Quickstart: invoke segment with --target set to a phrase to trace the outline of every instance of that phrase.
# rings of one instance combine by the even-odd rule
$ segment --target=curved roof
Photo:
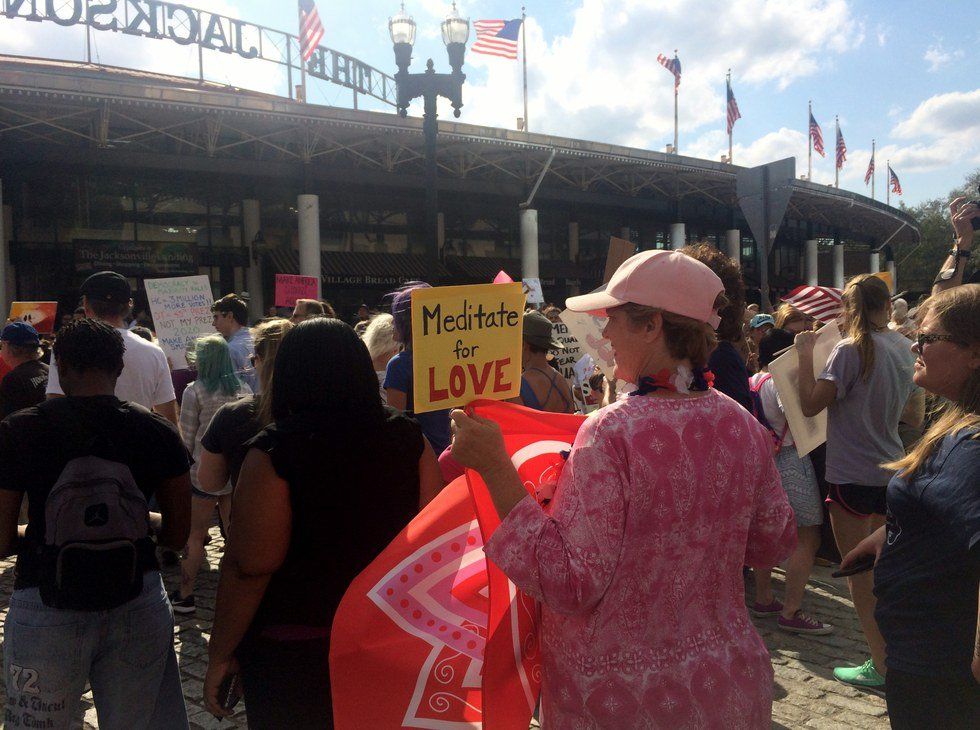
[[[424,155],[421,119],[386,113],[314,105],[207,81],[83,63],[0,56],[0,143],[6,155],[55,153],[64,160],[66,146],[80,160],[84,149],[123,150],[152,158],[180,156],[191,165],[196,157],[211,169],[221,163],[261,162],[262,174],[275,174],[278,164],[295,176],[295,162],[308,162],[320,177],[346,180],[354,170],[367,181],[400,186],[419,185]],[[588,202],[650,211],[666,205],[679,207],[682,219],[704,214],[717,219],[737,210],[736,166],[708,160],[603,143],[440,120],[438,156],[440,187],[523,197],[543,168],[548,167],[539,195],[571,202]],[[819,237],[839,230],[842,235],[875,244],[918,240],[917,222],[908,213],[855,193],[797,179],[786,216],[813,225]]]

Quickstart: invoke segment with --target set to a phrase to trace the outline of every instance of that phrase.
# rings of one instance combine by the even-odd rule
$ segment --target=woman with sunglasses
[[[968,284],[939,293],[922,305],[925,313],[912,351],[916,354],[914,380],[918,386],[945,399],[944,411],[909,455],[885,466],[899,470],[887,487],[888,522],[844,557],[842,567],[852,566],[862,557],[875,556],[874,589],[878,600],[875,615],[887,646],[886,700],[893,729],[939,727],[948,730],[977,727],[980,720],[980,616],[977,609],[980,580],[980,284]]]
[[[885,513],[885,488],[895,471],[881,467],[882,463],[898,461],[905,453],[898,431],[899,420],[915,425],[921,424],[925,400],[912,382],[913,360],[906,338],[887,328],[890,317],[890,294],[886,282],[868,273],[850,279],[842,295],[846,337],[836,346],[819,376],[814,379],[813,353],[817,332],[801,332],[794,338],[800,361],[799,392],[803,414],[812,417],[827,409],[827,441],[825,475],[830,488],[828,499],[831,524],[841,556],[883,524]],[[885,645],[874,619],[875,600],[870,575],[858,575],[848,579],[851,595],[872,657],[859,667],[839,667],[834,670],[836,680],[864,687],[884,687]]]

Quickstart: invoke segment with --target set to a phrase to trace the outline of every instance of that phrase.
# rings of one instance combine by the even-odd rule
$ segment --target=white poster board
[[[574,381],[574,367],[584,355],[579,342],[570,332],[567,325],[563,322],[554,322],[553,327],[553,337],[564,345],[564,349],[553,351],[555,363],[563,377],[570,382]]]
[[[187,345],[200,336],[215,333],[211,309],[213,298],[209,279],[205,274],[196,276],[178,277],[145,280],[145,288],[159,343],[175,369],[182,369],[188,366],[185,355]]]
[[[608,379],[613,381],[615,364],[610,343],[601,335],[608,318],[586,313],[573,312],[566,309],[561,313],[560,318],[566,325],[570,334],[577,340],[582,352],[590,355]]]
[[[800,456],[805,456],[818,446],[826,441],[827,433],[827,413],[826,409],[813,417],[807,417],[803,415],[798,389],[799,377],[799,358],[795,347],[791,347],[788,351],[770,363],[769,369],[780,398],[786,418]],[[814,378],[822,372],[833,349],[842,338],[835,321],[820,328],[814,350],[813,360]]]
[[[522,288],[528,302],[535,305],[539,305],[544,304],[543,292],[541,282],[539,278],[526,278],[522,280]]]

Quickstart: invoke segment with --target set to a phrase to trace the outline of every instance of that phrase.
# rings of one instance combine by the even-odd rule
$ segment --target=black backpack
[[[45,501],[45,528],[39,589],[43,604],[54,608],[89,611],[113,609],[137,597],[142,592],[144,555],[153,550],[147,502],[105,428],[96,433],[82,433],[78,419],[67,400],[58,399],[44,403],[39,409],[57,429],[66,432],[66,445],[80,454],[66,463]],[[124,412],[116,411],[109,428],[124,428]]]

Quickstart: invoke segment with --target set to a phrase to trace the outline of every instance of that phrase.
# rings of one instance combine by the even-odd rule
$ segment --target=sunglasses
[[[948,341],[956,343],[957,341],[952,335],[946,335],[922,333],[917,333],[915,340],[917,348],[921,351],[927,343],[928,344],[939,341]]]

